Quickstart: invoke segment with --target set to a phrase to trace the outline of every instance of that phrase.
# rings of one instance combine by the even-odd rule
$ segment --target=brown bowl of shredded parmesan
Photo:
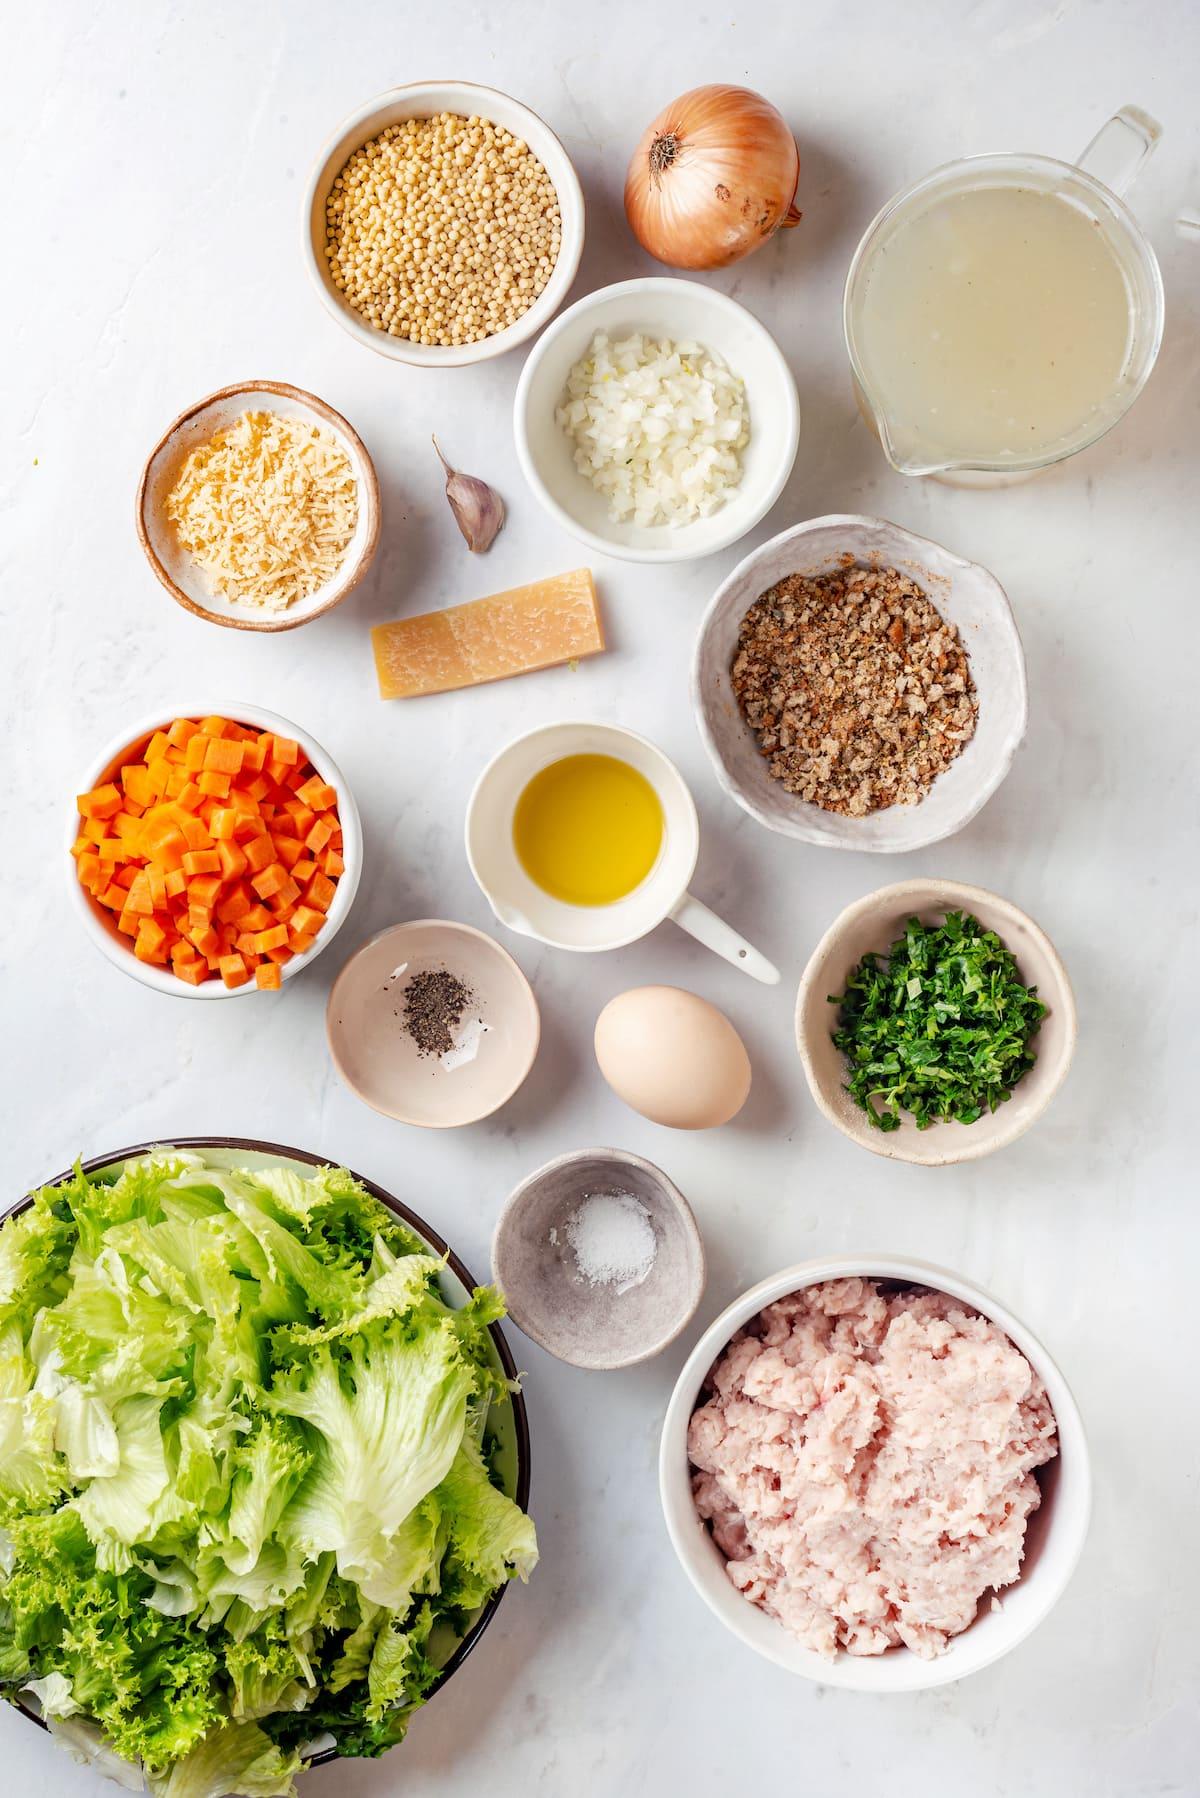
[[[156,577],[177,602],[199,617],[235,629],[274,631],[295,628],[337,606],[362,579],[375,553],[381,523],[378,483],[370,455],[349,422],[319,397],[284,383],[261,381],[228,386],[191,406],[171,424],[147,459],[138,490],[136,516],[139,539]]]

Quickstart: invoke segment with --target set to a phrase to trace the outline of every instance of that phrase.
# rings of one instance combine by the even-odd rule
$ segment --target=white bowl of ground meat
[[[762,1281],[721,1313],[695,1347],[677,1382],[664,1422],[659,1482],[668,1532],[685,1573],[710,1609],[741,1641],[778,1665],[822,1684],[872,1692],[912,1691],[949,1683],[987,1666],[1015,1647],[1046,1617],[1066,1587],[1084,1546],[1091,1508],[1091,1476],[1083,1423],[1063,1376],[1041,1343],[1003,1305],[967,1280],[918,1260],[875,1256],[809,1261]]]
[[[692,695],[698,726],[723,789],[762,824],[782,834],[826,847],[892,853],[918,849],[959,831],[997,790],[1012,762],[1028,723],[1024,653],[1006,593],[990,571],[881,518],[833,514],[793,526],[747,556],[718,589],[702,621],[693,662]]]

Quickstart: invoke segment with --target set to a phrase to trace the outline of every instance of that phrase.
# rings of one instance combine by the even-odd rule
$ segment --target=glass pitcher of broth
[[[1075,165],[1036,155],[986,153],[944,165],[897,196],[877,216],[860,242],[847,276],[843,323],[857,397],[891,464],[901,473],[933,476],[965,485],[996,485],[1023,478],[1092,444],[1123,416],[1149,378],[1160,346],[1165,316],[1161,275],[1151,246],[1121,197],[1162,133],[1142,111],[1127,106],[1106,124]]]

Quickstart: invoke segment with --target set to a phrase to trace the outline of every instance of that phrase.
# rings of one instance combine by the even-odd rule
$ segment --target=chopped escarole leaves
[[[1035,991],[1021,984],[1014,957],[997,936],[969,913],[951,911],[940,926],[924,926],[914,916],[884,957],[868,951],[850,974],[844,993],[829,1000],[840,1008],[832,1039],[847,1059],[847,1090],[875,1127],[886,1132],[900,1128],[903,1112],[909,1112],[920,1130],[939,1120],[973,1123],[1008,1099],[1014,1085],[1036,1064],[1031,1042],[1048,1010]]]
[[[218,1170],[193,1154],[161,1150],[109,1175],[75,1175],[0,1228],[0,1691],[32,1698],[71,1751],[146,1780],[157,1798],[291,1795],[306,1745],[328,1733],[342,1754],[378,1754],[401,1738],[471,1616],[514,1573],[525,1578],[538,1559],[533,1523],[501,1490],[489,1467],[488,1409],[509,1392],[489,1353],[487,1327],[503,1310],[496,1293],[482,1288],[457,1312],[440,1296],[440,1261],[344,1170]]]

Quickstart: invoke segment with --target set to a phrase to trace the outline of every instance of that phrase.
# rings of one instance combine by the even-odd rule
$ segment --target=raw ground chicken
[[[982,1598],[1019,1578],[1027,1520],[1041,1500],[1034,1470],[1057,1455],[1056,1423],[1045,1390],[1026,1359],[994,1324],[948,1296],[916,1288],[884,1293],[875,1282],[849,1278],[812,1287],[769,1306],[734,1338],[709,1375],[709,1397],[690,1419],[689,1446],[695,1501],[726,1561],[732,1583],[812,1649],[831,1659],[840,1650],[872,1656],[900,1643],[931,1659],[974,1620]]]

